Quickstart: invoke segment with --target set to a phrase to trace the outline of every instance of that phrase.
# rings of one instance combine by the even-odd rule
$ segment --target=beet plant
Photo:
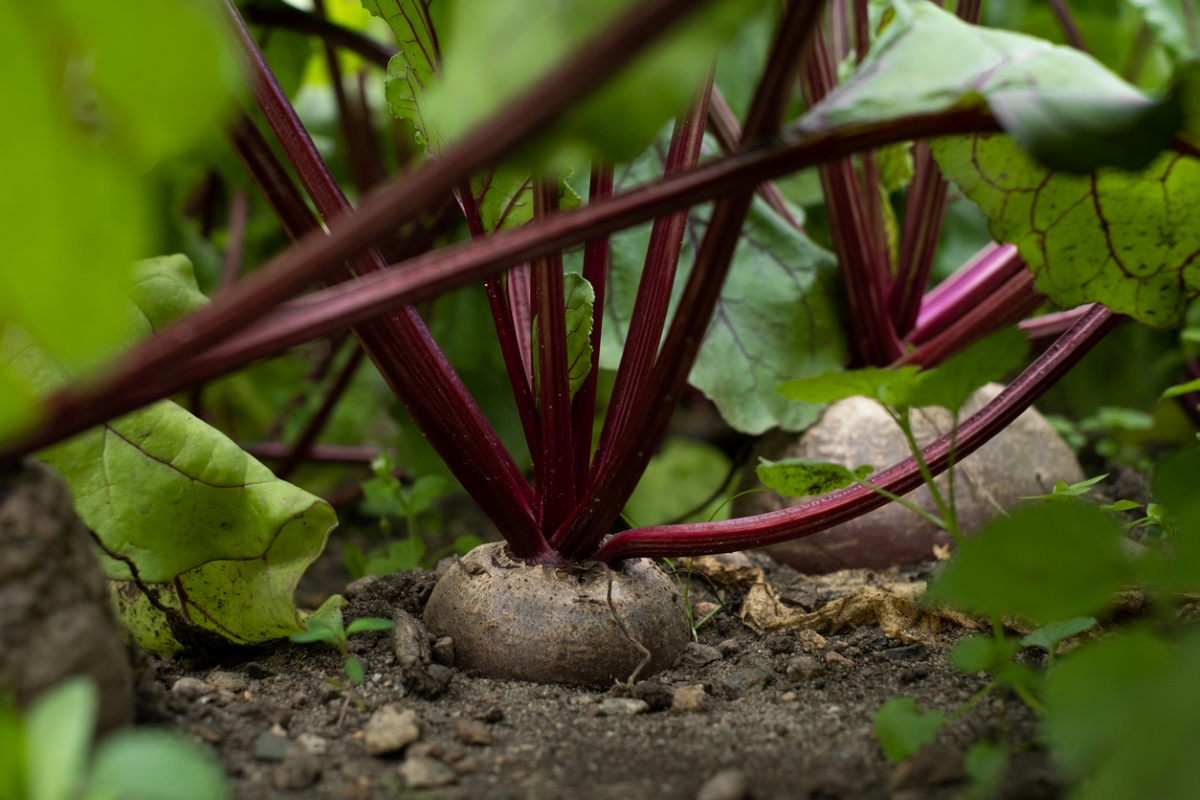
[[[125,22],[65,0],[41,16],[4,10],[5,72],[35,75],[19,100],[31,127],[6,130],[6,165],[36,141],[22,175],[50,189],[13,202],[4,238],[20,246],[4,273],[4,462],[37,452],[69,478],[114,585],[114,601],[140,642],[161,653],[280,638],[304,627],[290,594],[336,520],[328,504],[282,481],[213,428],[165,399],[290,348],[349,329],[433,449],[505,540],[467,556],[435,593],[426,617],[432,629],[454,637],[460,666],[501,676],[598,682],[668,665],[689,636],[677,591],[645,558],[726,553],[810,535],[900,497],[972,452],[1021,414],[1126,315],[1156,326],[1178,325],[1196,288],[1194,90],[1189,68],[1151,97],[1080,51],[978,25],[980,4],[963,1],[951,12],[926,2],[864,3],[651,0],[538,6],[505,2],[365,0],[401,45],[387,62],[386,100],[422,149],[391,179],[369,148],[371,129],[335,75],[358,204],[353,205],[306,130],[238,8],[229,1],[190,21],[137,7],[168,68],[126,46]],[[853,366],[847,382],[938,384],[920,372],[1049,302],[1066,310],[1019,323],[1045,349],[995,400],[911,458],[800,506],[750,518],[614,530],[690,381],[709,395],[730,423],[749,432],[811,425],[827,397],[788,399],[784,381]],[[170,257],[140,263],[132,289],[118,265],[151,254],[152,172],[217,125],[294,244],[239,281],[235,261],[211,302],[197,290],[187,260]],[[431,335],[419,304],[481,280],[533,470],[527,477]],[[951,180],[984,211],[996,242],[926,293]],[[773,31],[740,118],[714,87],[714,57],[741,27],[757,24]],[[833,255],[812,244],[770,180],[810,168],[818,169]],[[388,50],[315,14],[249,4],[243,11],[261,24],[313,32],[378,64]],[[941,373],[944,392],[1012,366],[1000,358]],[[592,436],[601,365],[617,368],[599,436]],[[221,40],[242,71],[248,91],[222,90]],[[320,423],[285,454],[284,474],[310,451]],[[643,254],[617,232],[652,221]],[[459,214],[470,240],[434,246]],[[126,232],[119,199],[135,210],[140,232]],[[552,618],[561,606],[591,613],[590,621]],[[65,226],[64,216],[93,225],[94,236]],[[41,236],[63,248],[38,261]],[[581,643],[572,630],[592,627],[598,640]],[[161,40],[194,43],[175,54]]]

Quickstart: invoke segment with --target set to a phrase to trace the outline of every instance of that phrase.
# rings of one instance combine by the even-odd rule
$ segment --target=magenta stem
[[[583,276],[594,289],[593,323],[590,339],[592,351],[590,372],[574,398],[572,416],[572,425],[577,498],[585,492],[589,481],[593,434],[607,278],[610,256],[610,241],[606,235],[586,242],[583,261]],[[613,191],[614,172],[612,164],[598,164],[593,166],[589,189],[589,205],[611,196]]]
[[[689,210],[683,210],[654,221],[631,318],[630,325],[592,468],[593,475],[602,468],[614,438],[619,436],[648,380],[657,355],[667,317],[679,259],[688,222]],[[674,175],[692,167],[698,162],[707,118],[707,100],[712,78],[711,73],[692,106],[676,120],[664,170],[664,176]],[[552,539],[552,546],[559,544]]]
[[[856,485],[777,512],[722,522],[661,526],[617,534],[595,553],[594,560],[612,564],[630,558],[696,556],[757,548],[815,534],[879,508],[889,501],[867,488]],[[955,461],[960,461],[1010,424],[1096,345],[1117,322],[1116,316],[1098,304],[984,408],[961,424],[954,439]],[[901,497],[923,484],[916,460],[908,458],[871,477],[875,485]],[[922,450],[924,459],[935,476],[947,469],[953,437],[948,433]]]
[[[535,325],[539,336],[535,355],[539,368],[538,394],[541,425],[541,450],[536,455],[536,486],[540,512],[539,520],[543,531],[554,531],[574,506],[577,481],[574,472],[574,449],[572,445],[572,406],[569,386],[563,269],[561,251],[556,251],[534,261],[531,266],[536,312]],[[555,214],[558,206],[558,183],[555,177],[534,180],[535,218],[542,218]]]
[[[907,340],[914,344],[921,344],[939,334],[948,327],[968,309],[982,302],[1026,267],[1015,246],[991,243],[985,247],[962,267],[925,296],[916,325]]]

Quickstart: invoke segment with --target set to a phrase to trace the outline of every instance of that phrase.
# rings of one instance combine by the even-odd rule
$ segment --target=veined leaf
[[[1011,139],[997,134],[943,139],[934,144],[934,152],[943,171],[984,211],[995,240],[1015,244],[1037,279],[1037,288],[1060,306],[1068,307],[1089,302],[1102,302],[1115,312],[1126,314],[1158,328],[1182,322],[1187,301],[1200,291],[1200,266],[1194,256],[1200,249],[1200,228],[1193,224],[1194,209],[1200,208],[1200,160],[1164,153],[1141,174],[1105,169],[1085,177],[1050,171],[1020,150]]]
[[[714,402],[726,422],[741,431],[757,435],[773,427],[801,431],[816,421],[822,407],[792,402],[775,391],[779,383],[788,378],[840,369],[845,357],[844,333],[835,300],[838,291],[834,260],[756,197],[741,234],[726,282],[689,381]],[[605,314],[600,362],[602,369],[618,368],[649,243],[649,224],[615,234],[611,239],[611,264],[605,296]],[[708,205],[691,210],[672,294],[672,312],[684,286],[707,223]],[[664,149],[654,145],[626,168],[617,170],[616,190],[622,191],[661,176]]]
[[[941,406],[956,414],[971,395],[986,384],[1002,377],[1022,364],[1029,347],[1027,337],[1014,327],[996,332],[974,343],[936,367],[920,373],[907,398],[907,404],[913,406]]]
[[[389,24],[401,46],[401,51],[389,61],[385,86],[386,97],[394,115],[412,122],[431,152],[440,152],[442,145],[440,137],[422,112],[428,93],[438,80],[440,65],[440,50],[439,31],[444,31],[450,7],[450,0],[362,0],[363,6]]]
[[[1110,515],[1080,503],[1054,503],[1017,510],[1011,516],[998,518],[956,552],[942,574],[930,586],[926,598],[989,614],[1016,614],[1042,623],[1094,614],[1107,608],[1132,571],[1121,546],[1122,530]]]
[[[578,273],[566,272],[563,277],[566,326],[566,345],[570,396],[573,398],[590,373],[593,350],[591,339],[595,293],[590,283]],[[540,380],[539,360],[535,357],[533,361],[534,384],[536,389]],[[533,352],[537,354],[538,338],[535,316],[533,332]]]
[[[281,480],[223,435],[170,401],[162,401],[42,451],[38,456],[56,468],[71,486],[79,514],[97,535],[103,568],[113,582],[114,603],[125,625],[142,645],[162,655],[178,651],[190,637],[214,635],[245,644],[276,638],[304,629],[291,597],[301,574],[320,552],[337,519],[327,503]],[[144,333],[203,303],[185,258],[171,257],[144,262],[136,266],[134,329]],[[68,372],[21,331],[10,327],[0,341],[0,361],[42,393],[68,379]]]
[[[896,0],[893,4],[895,15],[853,77],[805,114],[797,127],[806,130],[883,120],[903,115],[944,112],[987,104],[1005,128],[1028,151],[1056,168],[1087,172],[1106,164],[1140,170],[1165,148],[1184,122],[1180,96],[1171,95],[1160,101],[1150,99],[1082,52],[1021,34],[970,25],[927,1]]]
[[[760,463],[755,472],[765,487],[775,490],[781,497],[798,497],[815,496],[839,489],[865,479],[875,471],[869,464],[852,470],[839,464],[802,459],[788,459],[775,462],[760,458]]]
[[[828,403],[851,397],[861,396],[871,398],[891,407],[902,408],[909,406],[908,398],[921,377],[915,366],[906,366],[894,369],[871,367],[848,371],[831,371],[813,377],[788,380],[778,387],[778,391],[790,399],[810,403]]]

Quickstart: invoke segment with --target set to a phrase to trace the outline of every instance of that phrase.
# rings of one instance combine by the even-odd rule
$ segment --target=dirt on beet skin
[[[436,663],[449,660],[447,642],[429,643],[430,663],[404,666],[413,656],[387,631],[352,636],[349,649],[365,666],[366,679],[347,706],[344,691],[327,680],[343,677],[341,657],[328,646],[279,643],[214,666],[144,659],[138,689],[138,721],[175,727],[208,749],[225,765],[237,798],[362,800],[393,797],[554,799],[571,798],[736,800],[740,798],[884,798],[914,800],[960,797],[964,787],[962,753],[975,740],[1006,738],[1025,747],[1014,753],[1000,798],[1054,798],[1062,793],[1049,760],[1036,746],[1036,717],[1011,697],[989,698],[946,727],[938,741],[898,768],[885,758],[872,732],[873,713],[891,696],[910,696],[924,709],[952,713],[986,683],[984,676],[958,673],[947,663],[947,651],[969,631],[953,623],[896,634],[895,627],[866,621],[856,628],[834,621],[823,635],[786,629],[757,634],[738,616],[746,591],[697,575],[690,582],[689,599],[702,613],[721,604],[677,666],[635,684],[580,688],[498,681],[471,676]],[[918,591],[935,565],[805,576],[753,553],[748,557],[786,611],[811,612],[865,590]],[[419,618],[437,576],[419,570],[352,584],[345,618],[391,617],[398,609]],[[1035,650],[1021,655],[1037,666]]]

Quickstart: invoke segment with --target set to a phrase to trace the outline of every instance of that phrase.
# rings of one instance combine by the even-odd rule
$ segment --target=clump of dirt
[[[225,764],[238,798],[369,800],[416,791],[429,798],[583,798],[736,800],[740,798],[886,798],[924,800],[958,797],[963,787],[962,753],[980,738],[1034,743],[1037,720],[1025,706],[1010,698],[987,699],[947,726],[938,742],[898,768],[885,759],[872,733],[873,713],[889,696],[911,696],[924,709],[952,713],[986,683],[984,676],[959,674],[948,665],[945,652],[969,631],[943,618],[937,625],[915,621],[903,636],[889,637],[879,625],[897,624],[887,613],[872,619],[847,597],[913,596],[933,571],[932,564],[873,572],[859,569],[812,579],[753,554],[726,572],[698,562],[690,579],[679,573],[693,608],[712,615],[676,666],[645,682],[585,688],[489,680],[446,668],[454,646],[445,640],[420,642],[418,666],[446,681],[413,685],[413,625],[435,582],[431,572],[402,573],[353,586],[345,619],[405,612],[396,631],[352,636],[349,648],[365,665],[366,679],[338,726],[346,695],[327,680],[343,678],[341,657],[330,648],[281,642],[211,670],[193,671],[172,661],[150,661],[139,687],[142,721],[171,724],[205,745]],[[1001,797],[1056,798],[1060,790],[1047,758],[1034,746],[1015,755]],[[805,621],[756,634],[739,616],[744,596],[767,592]],[[830,602],[860,609],[852,619],[826,610]]]

